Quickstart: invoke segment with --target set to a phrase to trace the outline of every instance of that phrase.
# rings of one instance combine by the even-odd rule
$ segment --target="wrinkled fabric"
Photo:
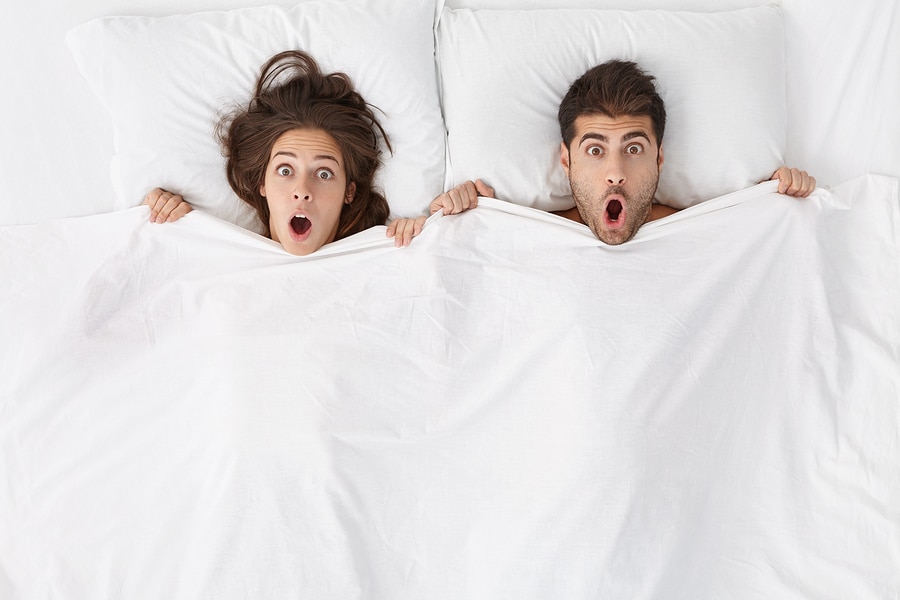
[[[146,207],[98,216],[0,228],[0,596],[16,598],[604,598],[895,597],[900,591],[900,226],[897,180],[869,175],[801,200],[778,195],[772,181],[703,203],[645,226],[624,246],[606,247],[587,228],[542,212],[487,198],[462,216],[433,217],[409,248],[396,249],[381,226],[327,246],[310,257],[290,257],[275,243],[196,211],[174,224],[148,224]]]

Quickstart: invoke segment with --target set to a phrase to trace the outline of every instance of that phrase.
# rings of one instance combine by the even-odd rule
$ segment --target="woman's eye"
[[[319,169],[315,174],[319,179],[324,180],[328,180],[333,178],[335,174],[328,169]]]
[[[286,177],[291,175],[292,171],[290,167],[286,166],[281,166],[277,168],[277,173],[282,176]]]

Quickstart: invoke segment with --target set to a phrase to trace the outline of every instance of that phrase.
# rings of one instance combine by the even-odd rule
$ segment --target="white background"
[[[99,213],[111,210],[113,194],[109,178],[109,159],[113,151],[113,134],[109,116],[79,74],[64,42],[65,32],[88,19],[106,15],[162,15],[209,10],[219,10],[274,3],[264,0],[84,0],[77,2],[45,0],[17,3],[6,0],[0,12],[0,72],[3,76],[0,112],[4,119],[0,141],[0,224],[30,223],[57,217]],[[845,0],[784,0],[787,55],[789,125],[787,162],[812,172],[822,185],[834,185],[868,171],[900,177],[900,37],[900,8],[895,0],[852,2]],[[447,5],[456,8],[533,8],[540,7],[653,8],[703,10],[720,10],[762,4],[758,0],[448,0]],[[296,2],[278,2],[286,7]]]

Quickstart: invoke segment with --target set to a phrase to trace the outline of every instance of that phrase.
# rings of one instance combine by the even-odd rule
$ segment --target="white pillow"
[[[782,164],[785,147],[786,115],[783,25],[780,7],[772,5],[715,13],[659,11],[547,10],[443,10],[437,31],[437,50],[445,121],[447,128],[450,184],[480,177],[495,188],[499,197],[547,211],[573,207],[570,189],[559,161],[560,134],[557,119],[558,105],[571,83],[590,67],[613,58],[633,60],[656,77],[656,86],[667,106],[667,123],[663,144],[665,158],[657,198],[663,203],[680,208],[748,186],[768,177]]]
[[[113,123],[115,153],[111,171],[119,209],[139,205],[150,188],[160,186],[183,194],[194,206],[259,232],[254,213],[230,190],[214,131],[218,117],[237,103],[247,104],[261,65],[271,56],[286,49],[302,49],[314,56],[324,70],[347,72],[364,98],[385,113],[379,116],[394,149],[393,155],[385,151],[379,181],[395,216],[424,215],[432,198],[443,190],[445,162],[444,132],[438,97],[433,52],[434,2],[424,1],[409,3],[404,0],[312,0],[287,9],[271,6],[163,17],[109,17],[94,20],[70,30],[66,40],[80,70],[111,114]]]

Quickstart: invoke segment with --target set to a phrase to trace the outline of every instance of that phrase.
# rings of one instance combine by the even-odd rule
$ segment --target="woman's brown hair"
[[[226,170],[229,184],[238,196],[255,210],[264,228],[265,235],[270,236],[268,203],[260,193],[272,148],[279,137],[288,131],[299,128],[321,129],[332,136],[341,150],[348,184],[355,183],[356,189],[352,202],[343,205],[335,239],[340,239],[376,225],[384,224],[389,214],[389,206],[382,193],[374,187],[374,175],[380,164],[379,139],[383,139],[388,151],[392,150],[387,135],[375,115],[373,109],[354,88],[349,77],[342,72],[324,74],[314,59],[305,52],[295,50],[278,53],[263,65],[249,104],[222,118],[217,127],[217,135],[226,159]]]

